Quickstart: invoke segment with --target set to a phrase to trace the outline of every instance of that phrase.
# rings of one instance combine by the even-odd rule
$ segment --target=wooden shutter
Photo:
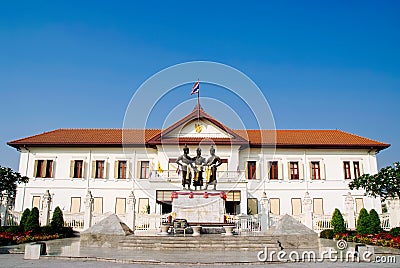
[[[304,179],[304,164],[299,162],[298,163],[298,168],[299,166],[298,170],[299,174],[299,179],[302,180]]]
[[[312,166],[313,168],[312,161],[310,161],[309,164],[309,178],[312,179],[313,179],[313,171]],[[306,176],[307,178],[307,173]]]
[[[130,168],[130,165],[128,160],[126,160],[126,171],[125,175],[126,179],[130,179],[131,177],[131,172],[129,168]]]
[[[87,174],[86,175],[87,169],[87,165],[89,165],[85,162],[87,161],[82,161],[82,179],[86,178]]]
[[[270,201],[270,211],[271,213],[276,215],[280,215],[280,199],[278,198],[271,198]]]
[[[91,177],[94,178],[96,177],[96,161],[92,161],[92,165],[91,169],[92,167],[91,173]]]
[[[288,171],[288,180],[291,180],[291,166],[290,162],[287,163]]]
[[[109,163],[106,161],[104,161],[104,167],[103,178],[109,178]]]
[[[101,197],[94,197],[93,209],[93,213],[96,214],[103,214],[103,198]]]
[[[320,172],[321,180],[325,180],[326,178],[326,171],[324,162],[321,161],[320,164]]]
[[[41,197],[39,196],[33,196],[32,203],[32,208],[37,207],[40,211],[40,203]]]
[[[81,198],[79,197],[71,197],[71,205],[70,212],[73,213],[78,213],[80,212],[81,202]]]
[[[253,179],[261,179],[261,174],[260,165],[260,161],[256,161],[256,167],[255,178]]]
[[[248,179],[249,179],[248,176],[248,161],[246,161],[245,164],[245,178]]]
[[[115,161],[114,164],[114,178],[118,178],[119,177],[118,174],[119,164],[118,166],[119,162],[120,161]]]
[[[356,208],[356,213],[359,214],[360,210],[365,207],[364,206],[363,198],[355,198]]]
[[[266,167],[266,171],[267,179],[268,181],[270,179],[270,175],[271,161],[267,161]]]
[[[76,161],[72,160],[70,162],[70,178],[73,178],[74,176],[74,170],[75,162]]]
[[[139,178],[140,180],[141,176],[141,161],[137,161],[136,166],[136,178]]]
[[[279,160],[278,165],[278,178],[279,180],[283,180],[283,165]]]
[[[362,161],[359,161],[359,169],[360,175],[361,177],[364,173]]]
[[[38,160],[35,160],[34,165],[34,170],[33,177],[37,177],[37,172],[38,164]]]
[[[292,207],[292,215],[298,215],[302,214],[302,209],[301,198],[293,198],[291,199]]]
[[[315,214],[322,215],[324,214],[323,209],[323,199],[321,198],[314,198],[313,201],[313,211]]]
[[[50,166],[50,172],[49,176],[50,178],[54,178],[55,176],[54,177],[55,173],[55,169],[56,165],[55,160],[50,160],[51,165]]]
[[[47,160],[43,160],[41,166],[41,174],[40,174],[42,178],[45,178],[46,177],[47,167]]]

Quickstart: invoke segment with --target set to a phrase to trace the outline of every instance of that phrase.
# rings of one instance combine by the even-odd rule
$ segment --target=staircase
[[[143,250],[207,250],[211,251],[218,250],[231,250],[235,251],[240,250],[260,250],[260,248],[268,247],[268,249],[279,251],[281,249],[276,237],[268,236],[233,236],[215,235],[209,234],[211,235],[204,235],[195,237],[191,236],[141,236],[129,235],[119,242],[118,248],[122,249]]]

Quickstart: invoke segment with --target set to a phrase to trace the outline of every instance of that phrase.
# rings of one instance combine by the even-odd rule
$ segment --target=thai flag
[[[192,88],[191,95],[196,94],[199,92],[199,81],[197,81]]]

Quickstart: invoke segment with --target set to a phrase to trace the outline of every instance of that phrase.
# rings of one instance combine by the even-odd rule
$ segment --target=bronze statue
[[[191,181],[192,177],[192,173],[191,171],[193,168],[193,159],[188,155],[189,153],[189,149],[185,143],[185,146],[183,150],[184,154],[178,157],[178,159],[176,161],[177,164],[182,167],[182,183],[183,189],[186,189],[186,185],[188,185],[188,189],[190,190]]]
[[[193,158],[195,166],[195,173],[193,181],[193,185],[195,188],[196,191],[198,186],[201,190],[201,188],[203,185],[203,167],[206,163],[206,159],[205,158],[201,156],[201,148],[197,148],[196,153],[197,151],[197,156]]]
[[[221,165],[222,164],[222,160],[217,156],[215,154],[215,148],[212,146],[211,145],[210,152],[211,156],[208,159],[206,165],[207,165],[206,174],[206,183],[205,190],[207,190],[209,184],[213,184],[213,190],[216,190],[217,178],[217,167]]]

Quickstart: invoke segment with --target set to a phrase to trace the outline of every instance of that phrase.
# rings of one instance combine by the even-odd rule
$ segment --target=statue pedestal
[[[175,213],[177,219],[186,219],[190,223],[224,223],[225,209],[225,201],[226,195],[224,192],[216,191],[177,191],[172,194],[172,212]]]

